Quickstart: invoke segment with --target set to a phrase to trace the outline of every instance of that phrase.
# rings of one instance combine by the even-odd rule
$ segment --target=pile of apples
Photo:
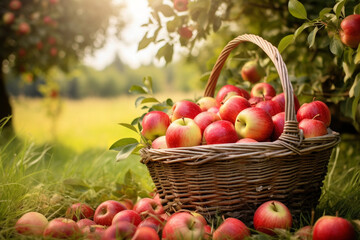
[[[146,114],[142,121],[142,129],[141,133],[146,139],[151,140],[152,148],[157,149],[167,148],[186,147],[209,144],[237,143],[240,142],[268,142],[277,140],[282,133],[284,128],[285,118],[285,100],[284,93],[277,94],[273,86],[268,83],[263,82],[254,84],[250,93],[243,89],[233,85],[225,85],[217,92],[216,97],[202,97],[196,102],[188,100],[182,100],[175,102],[169,114],[161,111],[151,111]],[[315,100],[309,103],[304,103],[301,107],[296,96],[294,94],[294,101],[297,120],[305,138],[315,137],[325,135],[329,132],[327,130],[331,121],[331,116],[330,111],[326,104],[320,101]]]
[[[210,239],[217,240],[241,240],[252,235],[250,229],[241,220],[231,217],[224,219],[218,227],[214,227],[212,223],[207,221],[203,215],[192,211],[180,211],[170,215],[165,212],[157,193],[153,198],[142,198],[134,205],[132,201],[128,199],[126,201],[108,200],[99,204],[95,210],[86,203],[75,203],[68,207],[64,217],[55,218],[50,221],[42,214],[38,212],[28,212],[17,220],[15,227],[18,234],[30,236],[42,236],[46,238],[69,239],[112,240],[118,239],[127,240],[157,240],[161,239],[172,240],[206,240]],[[273,200],[264,203],[258,207],[253,216],[254,234],[259,232],[273,236],[278,234],[279,229],[288,231],[292,226],[292,216],[289,210],[283,203]],[[326,239],[355,239],[356,231],[350,222],[344,218],[332,216],[323,216],[312,226],[306,226],[293,233],[299,239],[311,239],[315,240]]]

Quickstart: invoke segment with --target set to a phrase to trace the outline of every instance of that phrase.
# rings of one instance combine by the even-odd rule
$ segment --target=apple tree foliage
[[[45,80],[48,76],[46,74],[55,66],[60,69],[66,71],[70,69],[80,59],[86,54],[104,45],[109,27],[113,27],[116,34],[120,35],[120,31],[124,25],[124,19],[121,18],[122,6],[114,3],[112,0],[92,1],[86,0],[2,0],[0,3],[0,44],[1,48],[0,55],[0,61],[2,64],[2,70],[0,76],[0,119],[8,116],[12,114],[11,106],[9,100],[5,87],[5,77],[8,72],[24,75],[29,82],[37,75],[42,75]],[[49,95],[56,96],[57,92],[48,92]]]
[[[333,0],[329,1],[317,0],[265,0],[261,1],[253,0],[147,0],[152,12],[148,20],[143,26],[147,30],[138,46],[139,51],[153,44],[158,47],[156,58],[163,59],[168,63],[172,61],[174,52],[179,51],[186,52],[189,60],[197,64],[202,71],[206,73],[200,78],[206,81],[210,71],[218,55],[227,42],[239,35],[246,33],[256,34],[269,41],[279,49],[287,66],[296,95],[304,102],[311,101],[314,97],[327,103],[330,107],[334,115],[332,129],[339,130],[348,125],[349,131],[360,130],[360,48],[350,48],[341,42],[339,33],[341,21],[347,16],[355,13],[360,15],[360,3],[356,0]],[[281,92],[277,77],[276,70],[262,52],[251,44],[244,44],[239,46],[232,59],[222,72],[219,81],[237,84],[244,88],[251,89],[250,85],[241,80],[239,70],[244,63],[250,59],[261,59],[260,64],[266,69],[267,75],[265,81],[273,83]],[[186,9],[179,9],[175,6],[175,2],[181,2],[187,5]],[[182,31],[186,28],[187,32]]]

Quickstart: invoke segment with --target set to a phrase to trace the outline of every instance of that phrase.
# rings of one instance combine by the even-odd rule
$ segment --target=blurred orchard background
[[[343,217],[356,218],[360,217],[360,193],[354,190],[360,183],[360,63],[360,49],[346,46],[340,40],[340,22],[347,16],[355,13],[360,14],[360,3],[356,0],[325,1],[321,0],[263,0],[210,0],[190,1],[183,10],[180,2],[177,8],[172,0],[1,0],[0,5],[0,61],[2,65],[0,79],[0,119],[4,118],[0,141],[1,178],[0,195],[0,234],[5,240],[12,234],[11,227],[16,218],[30,209],[40,211],[49,216],[60,215],[65,205],[75,199],[85,200],[94,204],[105,198],[129,196],[134,199],[138,196],[145,196],[153,186],[145,168],[134,155],[122,162],[115,162],[115,153],[108,150],[109,146],[119,138],[134,136],[133,132],[116,124],[122,122],[130,122],[147,111],[135,105],[135,100],[138,96],[129,92],[130,87],[135,84],[141,85],[144,77],[152,77],[155,98],[163,100],[170,98],[174,101],[186,98],[195,100],[201,96],[209,74],[221,50],[230,40],[243,33],[249,33],[259,35],[278,47],[288,68],[290,79],[301,103],[308,102],[315,98],[327,103],[332,112],[332,129],[342,134],[342,142],[331,159],[319,209],[334,214],[337,210]],[[249,90],[252,86],[241,79],[240,68],[249,60],[258,59],[267,74],[263,80],[274,85],[278,93],[282,92],[275,68],[263,53],[253,45],[244,43],[232,54],[220,76],[218,86],[228,83],[237,85]]]

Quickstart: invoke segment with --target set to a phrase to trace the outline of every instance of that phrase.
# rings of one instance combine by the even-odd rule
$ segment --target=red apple
[[[309,225],[308,225],[306,226],[305,226],[299,229],[295,232],[294,236],[298,238],[296,239],[303,240],[311,240],[312,238],[312,229],[313,227]]]
[[[68,208],[65,215],[66,215],[66,217],[76,221],[80,219],[87,218],[93,218],[94,214],[94,210],[92,207],[85,203],[75,203],[68,207]]]
[[[260,97],[267,96],[274,97],[276,94],[276,92],[274,88],[271,84],[267,83],[256,83],[252,88],[250,93],[251,97],[255,97],[253,96]]]
[[[343,43],[348,46],[352,48],[356,48],[359,46],[360,40],[360,14],[354,14],[348,16],[343,19],[340,25],[341,28],[340,33],[340,38]]]
[[[314,119],[315,116],[317,120],[320,120],[324,122],[327,128],[328,127],[329,127],[331,120],[331,114],[329,109],[325,103],[321,101],[314,101],[309,103],[305,103],[298,109],[296,117],[297,117],[297,121],[300,122],[304,119]]]
[[[196,124],[194,120],[189,118],[183,118],[175,120],[171,123],[166,132],[166,141],[168,148],[185,147],[196,146],[201,144],[202,139],[202,135],[200,127]]]
[[[143,117],[141,134],[146,138],[150,140],[153,140],[160,136],[164,136],[168,127],[169,126],[171,121],[170,120],[169,116],[165,112],[159,111],[150,111]]]
[[[26,56],[26,50],[24,48],[20,48],[18,52],[18,56],[21,57],[21,58]]]
[[[166,141],[166,137],[165,135],[163,136],[157,137],[156,139],[152,141],[152,148],[155,149],[164,149],[168,148],[167,145]]]
[[[283,111],[279,103],[271,100],[264,100],[266,101],[262,101],[256,104],[255,107],[260,108],[261,108],[267,112],[270,116],[273,116]]]
[[[40,40],[36,45],[37,49],[40,50],[43,48],[43,44]]]
[[[188,0],[174,0],[174,9],[180,12],[182,11],[186,11],[188,8]]]
[[[194,119],[195,123],[200,127],[201,131],[201,133],[203,133],[206,127],[210,124],[216,121],[220,120],[220,119],[219,115],[211,112],[206,111],[197,115]]]
[[[21,216],[17,221],[15,225],[15,227],[16,231],[20,234],[27,235],[42,236],[42,234],[44,230],[48,223],[48,221],[46,217],[42,214],[37,212],[28,212]]]
[[[340,217],[330,216],[321,216],[316,222],[313,228],[313,232],[312,239],[315,240],[341,240],[352,240],[356,239],[356,234],[355,230],[353,226],[349,221],[345,219]]]
[[[249,104],[248,100],[243,97],[239,96],[232,96],[221,105],[219,110],[219,114],[222,120],[226,120],[231,122],[231,123],[235,124],[236,118],[239,113],[243,110],[252,106]]]
[[[44,230],[43,235],[45,237],[59,238],[64,239],[69,238],[73,238],[76,236],[80,236],[82,233],[79,227],[76,223],[76,222],[70,219],[64,218],[56,218],[52,220],[48,223],[48,224]]]
[[[135,211],[133,210],[124,210],[119,212],[114,216],[114,217],[112,221],[112,225],[116,224],[118,222],[123,221],[127,221],[135,225],[136,226],[140,225],[139,224],[142,220],[141,216]]]
[[[245,90],[237,87],[233,85],[223,85],[225,86],[221,87],[216,96],[216,100],[219,105],[227,98],[228,98],[235,95],[241,96],[247,99],[251,98],[250,97],[249,93]]]
[[[250,99],[248,100],[251,106],[253,107],[258,103],[262,101],[270,100],[273,98],[269,96],[257,97],[253,96],[255,97],[250,97]]]
[[[49,16],[44,16],[43,20],[44,24],[46,24],[51,25],[53,21],[51,17]]]
[[[48,39],[48,43],[51,45],[52,45],[56,44],[57,40],[56,42],[56,38],[50,36]]]
[[[84,239],[89,240],[101,240],[104,233],[106,229],[106,226],[100,225],[88,225],[90,226],[85,226],[82,230],[83,235],[84,233]]]
[[[240,138],[251,138],[257,141],[264,141],[270,138],[273,130],[274,126],[271,116],[264,110],[260,108],[252,107],[254,108],[249,108],[245,109],[238,114],[235,124],[235,129],[237,133]]]
[[[162,228],[163,223],[162,218],[163,217],[147,217],[138,225],[139,229],[141,227],[149,227],[153,228],[156,232],[159,232]]]
[[[208,224],[204,216],[197,212],[190,212],[191,214],[199,220],[201,221],[204,226]]]
[[[141,227],[138,227],[136,231],[134,236],[133,236],[132,240],[158,240],[160,239],[158,234],[153,228],[145,226]]]
[[[216,107],[212,107],[207,110],[209,112],[211,112],[217,114],[219,113],[219,108],[217,105]]]
[[[95,225],[97,224],[93,221],[93,220],[85,218],[84,219],[80,219],[80,220],[76,222],[79,227],[81,230],[86,227],[88,226]]]
[[[241,138],[243,139],[239,139],[236,143],[246,143],[257,142],[259,141],[254,140],[256,139],[248,138]]]
[[[9,8],[12,10],[19,10],[21,8],[22,4],[19,0],[11,0],[11,2],[9,4]]]
[[[210,225],[206,224],[204,227],[205,236],[204,237],[205,240],[210,240],[212,236],[212,229]]]
[[[272,100],[279,103],[281,107],[282,111],[285,111],[285,97],[284,93],[279,93],[281,94],[278,94],[272,98]],[[294,102],[295,108],[295,112],[297,112],[300,107],[300,104],[297,97],[294,94]]]
[[[172,110],[171,121],[174,121],[181,118],[187,118],[194,119],[196,115],[197,115],[202,111],[199,106],[195,103],[190,101],[184,100],[182,100],[177,102],[173,105]]]
[[[273,141],[277,140],[283,132],[285,123],[285,112],[281,112],[277,114],[273,116],[272,115],[272,120],[274,125],[274,129],[272,134],[271,139]]]
[[[55,47],[51,47],[50,50],[50,54],[53,58],[54,57],[57,55],[58,51],[59,50]]]
[[[13,23],[15,19],[15,14],[11,12],[6,12],[5,14],[4,12],[3,19],[4,24],[8,25]]]
[[[108,240],[127,239],[131,239],[134,235],[136,231],[136,226],[129,222],[125,221],[120,221],[122,222],[117,222],[116,224],[112,225],[109,227],[103,232],[101,240]]]
[[[30,33],[31,29],[28,23],[24,22],[23,22],[19,24],[17,32],[21,35],[25,35]]]
[[[212,107],[217,107],[218,105],[218,104],[215,98],[211,97],[204,97],[200,98],[197,102],[197,103],[202,111],[206,111],[210,109]]]
[[[246,225],[241,221],[235,218],[229,218],[225,219],[225,221],[214,231],[213,236],[213,240],[240,240],[245,239],[245,238],[250,236],[250,231]]]
[[[210,124],[204,131],[204,139],[206,142],[206,144],[217,144],[230,143],[234,143],[239,139],[236,132],[234,125],[230,122],[226,120],[220,120]]]
[[[60,1],[58,0],[50,0],[50,3],[52,4],[56,4]]]
[[[252,83],[256,83],[258,82],[264,77],[265,73],[262,67],[260,67],[257,61],[249,61],[244,64],[241,70],[241,75],[243,79],[243,80],[248,81]]]
[[[300,128],[303,132],[304,138],[308,138],[326,135],[327,133],[327,128],[323,122],[319,120],[313,119],[303,119],[299,124],[299,130]]]
[[[123,204],[128,210],[132,210],[133,209],[133,205],[134,205],[132,200],[127,198],[120,200],[119,202]]]
[[[272,200],[264,203],[259,206],[255,212],[253,220],[254,228],[258,231],[271,235],[275,235],[274,229],[290,229],[292,225],[292,216],[288,208],[282,203],[278,201]]]
[[[119,202],[114,200],[109,200],[102,202],[96,209],[94,215],[94,220],[96,224],[104,225],[106,226],[110,226],[114,217],[117,213],[121,211],[126,210],[125,206]]]
[[[185,26],[181,27],[178,30],[178,32],[180,36],[181,37],[185,39],[190,39],[193,35],[192,31],[189,27]]]
[[[204,226],[202,222],[198,219],[188,212],[178,212],[171,217],[167,222],[164,227],[162,233],[162,239],[170,240],[185,239],[200,240],[204,238],[205,236]]]
[[[157,201],[151,198],[142,198],[135,204],[133,210],[139,214],[146,217],[146,216],[151,215],[159,216],[165,212],[163,206]]]

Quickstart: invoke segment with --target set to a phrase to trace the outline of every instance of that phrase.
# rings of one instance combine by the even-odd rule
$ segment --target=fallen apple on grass
[[[250,231],[246,225],[241,221],[235,218],[229,218],[225,219],[218,228],[214,231],[213,236],[213,240],[240,240],[245,239],[250,236]]]
[[[95,223],[101,225],[110,226],[114,217],[117,213],[121,211],[126,210],[125,206],[119,202],[114,200],[108,200],[99,204],[95,211],[94,215],[94,219]]]
[[[44,230],[48,223],[48,221],[46,217],[42,214],[38,212],[28,212],[23,215],[19,218],[15,224],[15,228],[17,232],[18,233],[24,235],[42,236]]]
[[[152,215],[156,216],[160,216],[161,214],[165,213],[163,206],[157,201],[151,198],[142,198],[135,204],[133,210],[139,214],[143,217],[152,216]]]
[[[142,220],[141,216],[135,211],[133,210],[125,210],[118,212],[114,217],[112,221],[112,225],[116,224],[118,222],[123,221],[127,221],[135,225],[136,226],[138,226]]]
[[[352,224],[347,220],[343,218],[334,216],[322,216],[316,221],[314,226],[313,228],[313,232],[312,239],[315,240],[352,240],[356,239],[356,233],[354,228]]]
[[[92,207],[85,203],[75,203],[68,207],[68,208],[65,214],[66,218],[69,218],[75,221],[78,221],[79,219],[88,218],[93,218],[95,210],[94,212],[94,209]]]
[[[75,236],[79,236],[83,234],[76,222],[71,219],[63,218],[59,217],[61,218],[56,218],[50,221],[44,230],[43,235],[44,237],[61,238],[61,239],[74,238]]]
[[[134,235],[131,240],[158,240],[160,239],[158,234],[157,231],[150,227],[144,226],[140,227],[138,227]]]
[[[134,235],[136,231],[137,227],[131,223],[126,221],[121,221],[109,226],[102,234],[102,236],[101,240],[108,240],[127,239],[131,239]]]

